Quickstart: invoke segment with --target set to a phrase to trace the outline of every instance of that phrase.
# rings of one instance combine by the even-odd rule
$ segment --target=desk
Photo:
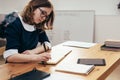
[[[80,58],[105,58],[106,62],[106,66],[96,66],[94,70],[88,75],[82,75],[76,74],[64,73],[55,71],[55,66],[57,65],[47,65],[45,68],[43,65],[35,63],[19,64],[9,64],[11,63],[0,65],[0,80],[8,80],[11,76],[15,76],[26,72],[31,70],[35,67],[39,70],[44,70],[42,71],[50,72],[53,77],[55,78],[49,77],[51,78],[46,80],[60,80],[61,77],[63,79],[61,80],[66,80],[68,78],[70,80],[103,80],[117,67],[120,63],[120,52],[106,51],[104,51],[100,50],[100,46],[102,45],[98,44],[88,49],[80,48],[70,47],[68,47],[72,49],[72,52],[67,56],[59,63],[57,64],[63,64],[63,65],[67,63],[76,64],[77,59]],[[61,44],[59,45],[53,47],[55,48],[65,47],[67,46],[63,46]]]
[[[0,56],[3,55],[4,49],[5,51],[5,46],[1,47],[0,48]]]

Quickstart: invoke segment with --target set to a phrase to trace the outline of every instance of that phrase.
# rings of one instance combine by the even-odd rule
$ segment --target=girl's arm
[[[8,57],[7,56],[7,60],[6,58],[7,62],[35,62],[48,61],[50,58],[51,60],[51,57],[49,53],[46,52],[41,54],[36,55],[32,55],[20,54],[15,54]]]

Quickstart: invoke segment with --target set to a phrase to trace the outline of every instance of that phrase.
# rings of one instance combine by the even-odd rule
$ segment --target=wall
[[[110,39],[119,39],[120,41],[120,34],[119,36],[120,30],[120,15],[98,15],[96,16],[95,29],[95,42],[100,42],[101,43],[105,41],[103,40]]]
[[[31,1],[29,0],[0,0],[0,13],[8,13],[14,11],[22,11],[25,5],[25,3],[26,5],[28,1]]]
[[[53,45],[54,45],[70,40],[78,41],[93,42],[94,28],[94,18],[95,20],[94,16],[95,12],[91,10],[56,10],[55,12],[56,14],[54,23],[53,27],[54,25],[54,29],[51,32],[49,31],[50,32],[46,31],[48,32],[48,36],[52,44]]]
[[[50,0],[52,1],[55,8],[55,10],[95,10],[95,36],[94,41],[96,42],[103,43],[104,41],[105,40],[109,38],[114,39],[120,39],[119,33],[120,27],[120,10],[117,9],[117,6],[120,1],[120,0]],[[4,0],[0,0],[0,13],[7,13],[11,11],[16,10],[20,11],[22,10],[24,6],[29,0],[6,0],[8,1]]]
[[[95,10],[95,29],[94,42],[102,43],[107,39],[120,39],[119,33],[120,27],[120,10],[117,9],[117,6],[120,1],[120,0],[50,0],[53,1],[55,8],[55,9],[60,10]]]
[[[54,2],[53,3],[55,7],[56,10],[95,10],[96,15],[114,15],[119,14],[117,7],[117,6],[120,1],[120,0],[50,0]]]
[[[120,13],[117,8],[117,6],[120,1],[120,0],[51,0],[54,6],[55,10],[95,10],[95,14],[98,15],[115,15]],[[7,13],[15,10],[20,11],[22,10],[27,2],[31,0],[6,0],[8,1],[4,0],[0,0],[0,13]]]

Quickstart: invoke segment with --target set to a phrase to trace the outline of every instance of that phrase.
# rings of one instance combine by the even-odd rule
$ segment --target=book
[[[111,47],[120,47],[120,40],[114,40],[108,39],[110,40],[107,40],[104,42],[106,46]]]
[[[57,64],[58,63],[68,55],[72,50],[70,48],[60,47],[58,48],[53,48],[50,53],[51,55],[51,59],[45,63],[49,64]]]
[[[79,58],[77,62],[79,64],[94,65],[97,66],[105,66],[106,64],[105,59],[93,58]]]
[[[76,47],[81,48],[89,48],[95,45],[95,43],[84,42],[76,41],[67,41],[63,43],[63,47],[64,46]]]
[[[96,67],[93,65],[87,65],[81,64],[77,64],[71,65],[73,64],[69,65],[71,64],[67,64],[63,65],[58,65],[55,70],[61,72],[73,73],[80,74],[87,75]]]
[[[48,77],[49,75],[50,77],[50,73],[48,73],[41,71],[37,70],[33,70],[25,73],[12,78],[9,80],[41,80]]]
[[[101,50],[114,51],[120,51],[120,47],[111,47],[104,45],[102,45],[101,48]]]

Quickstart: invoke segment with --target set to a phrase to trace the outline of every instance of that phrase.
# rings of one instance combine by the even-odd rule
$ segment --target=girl
[[[48,30],[52,29],[52,27],[54,19],[54,15],[53,6],[49,0],[31,0],[20,15],[18,13],[18,16],[13,22],[8,25],[7,26],[6,31],[5,31],[7,43],[6,44],[6,49],[3,56],[7,62],[33,62],[48,61],[51,57],[49,53],[45,52],[47,50],[51,49],[51,45],[49,40],[47,36],[45,31],[46,29]]]

